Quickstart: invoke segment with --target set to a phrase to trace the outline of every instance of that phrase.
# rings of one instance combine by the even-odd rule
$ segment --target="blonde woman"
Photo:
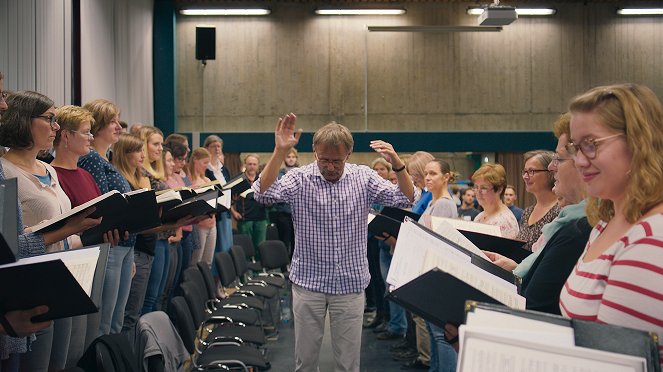
[[[425,166],[435,158],[430,153],[422,151],[417,151],[409,157],[406,163],[407,165],[407,170],[411,177],[415,187],[415,201],[411,211],[419,214],[423,213],[431,199],[432,196],[430,192],[426,190],[424,178]]]
[[[663,105],[650,88],[633,84],[621,84],[594,88],[573,99],[571,103],[570,141],[566,147],[587,188],[588,196],[587,215],[590,222],[598,222],[591,233],[585,249],[562,289],[560,297],[560,307],[563,316],[634,328],[663,335],[663,300],[660,294],[663,284],[661,248],[663,244],[663,194],[660,189],[663,179]],[[663,349],[662,340],[659,336],[659,350]]]
[[[201,261],[206,263],[211,267],[216,241],[216,220],[215,216],[211,216],[194,225],[194,232],[197,237],[198,245],[193,251],[190,265],[194,265]],[[191,154],[188,167],[188,175],[193,187],[209,182],[211,180],[204,175],[207,169],[210,161],[210,153],[204,148],[197,148]]]

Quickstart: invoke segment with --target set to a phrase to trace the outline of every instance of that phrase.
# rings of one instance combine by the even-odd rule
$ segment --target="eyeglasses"
[[[473,189],[475,193],[485,194],[489,192],[490,191],[495,190],[491,187],[484,187],[486,186],[480,187],[475,186],[471,188]]]
[[[612,135],[596,139],[586,139],[577,144],[570,142],[566,145],[566,149],[575,161],[579,150],[589,159],[594,159],[597,154],[598,146],[601,142],[624,135],[623,133],[619,133]]]
[[[573,160],[570,158],[560,158],[558,154],[554,154],[556,155],[553,155],[551,162],[552,165],[556,167],[561,163],[568,160]]]
[[[318,158],[317,153],[315,154],[316,158],[319,164],[323,166],[327,166],[331,164],[332,165],[337,168],[342,166],[344,163],[346,159],[340,160],[336,160],[324,159]]]
[[[8,99],[9,93],[10,92],[4,91],[0,91],[0,101],[6,101],[7,97]]]
[[[529,176],[527,177],[532,177],[536,174],[540,172],[549,172],[549,170],[545,169],[527,169],[522,171],[522,177]]]
[[[56,115],[40,115],[38,116],[34,116],[31,118],[40,118],[44,119],[50,123],[51,127],[55,127],[53,126],[58,124],[57,123],[55,116]]]
[[[93,140],[94,136],[91,132],[82,132],[73,130],[69,130],[70,132],[79,134],[87,137]]]

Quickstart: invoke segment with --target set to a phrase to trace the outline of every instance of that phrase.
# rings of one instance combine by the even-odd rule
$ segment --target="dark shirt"
[[[520,224],[521,219],[523,214],[523,209],[522,209],[518,207],[514,204],[515,205],[508,206],[508,207],[514,215],[519,224]]]
[[[480,213],[477,209],[471,208],[467,209],[463,209],[460,207],[458,207],[457,211],[459,218],[466,220],[468,219],[465,217],[469,217],[469,220],[473,221],[476,216]]]
[[[567,224],[559,229],[546,244],[539,256],[534,262],[522,281],[521,293],[526,299],[526,309],[540,311],[553,314],[561,314],[559,306],[560,293],[564,284],[583,251],[589,238],[592,228],[587,221],[586,216]]]
[[[104,159],[92,148],[89,154],[81,157],[78,162],[78,166],[84,169],[91,174],[102,193],[106,193],[113,190],[117,190],[121,193],[126,193],[132,191],[129,183],[113,165]],[[119,242],[119,246],[131,247],[135,245],[136,234],[130,234],[128,240]]]

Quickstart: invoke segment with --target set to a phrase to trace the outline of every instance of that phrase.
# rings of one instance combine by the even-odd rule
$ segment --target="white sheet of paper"
[[[505,372],[552,371],[587,372],[646,372],[646,362],[643,358],[574,346],[564,347],[538,343],[513,337],[505,332],[502,337],[488,333],[484,333],[461,326],[459,330],[459,334],[462,344],[458,359],[457,371],[468,372],[482,372],[486,371]]]
[[[54,253],[24,258],[12,263],[4,265],[0,265],[0,268],[4,268],[14,266],[51,261],[60,259],[70,271],[79,284],[84,290],[90,296],[98,259],[100,252],[100,247],[91,247],[83,249],[77,249]]]
[[[220,205],[224,206],[225,208],[230,209],[232,204],[231,193],[232,192],[226,191],[221,196],[217,198],[217,203]]]
[[[481,249],[480,249],[455,228],[451,224],[444,220],[432,220],[432,230],[442,236],[457,244],[471,252],[479,256],[488,261],[490,260]]]
[[[499,226],[493,225],[484,224],[476,222],[471,221],[467,221],[459,219],[454,219],[442,217],[438,217],[432,216],[432,228],[435,232],[436,224],[439,224],[439,221],[445,221],[458,230],[462,230],[475,232],[489,235],[501,237],[502,235]]]

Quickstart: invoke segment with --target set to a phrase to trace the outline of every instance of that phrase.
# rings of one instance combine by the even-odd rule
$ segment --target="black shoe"
[[[416,358],[417,358],[418,354],[417,350],[415,349],[408,349],[398,352],[394,352],[392,355],[392,359],[397,360],[407,361],[411,361]]]
[[[377,339],[380,340],[399,340],[404,338],[404,335],[400,334],[397,334],[387,331],[380,333],[377,335]]]
[[[372,331],[377,334],[387,331],[388,326],[388,322],[384,322],[378,326]]]
[[[429,366],[425,365],[419,358],[416,358],[404,364],[400,367],[400,368],[404,370],[411,369],[425,369],[425,370],[429,369]]]
[[[377,316],[374,318],[369,322],[363,325],[363,328],[374,328],[381,324],[382,322],[382,317]]]
[[[404,340],[401,341],[390,346],[389,349],[391,351],[402,351],[408,349],[410,349],[410,346],[408,341],[404,339]]]

